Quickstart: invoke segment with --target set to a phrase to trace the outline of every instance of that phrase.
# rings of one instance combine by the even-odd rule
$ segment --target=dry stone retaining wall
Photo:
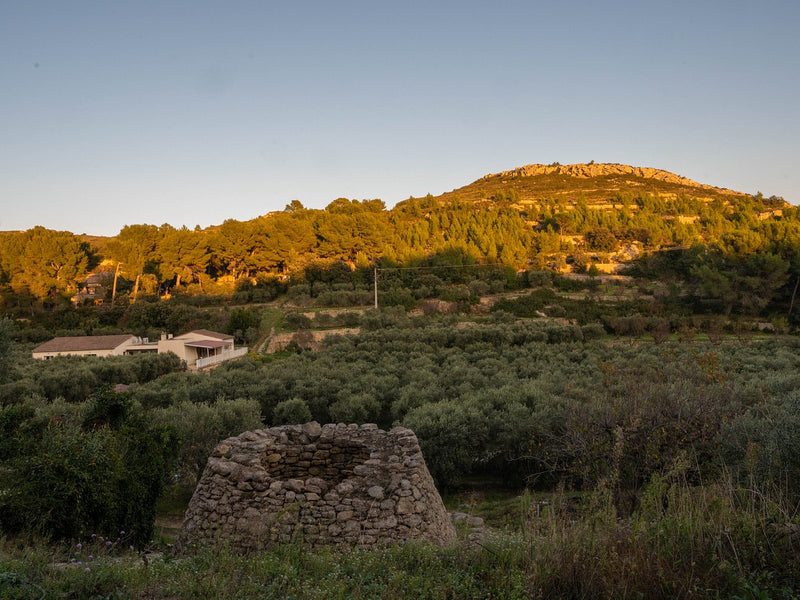
[[[222,542],[241,552],[295,540],[310,546],[341,544],[353,546],[377,546],[409,539],[422,539],[442,546],[455,540],[455,531],[425,464],[416,436],[411,430],[399,427],[386,432],[373,425],[320,424],[313,422],[248,432],[221,442],[213,452],[187,510],[179,541],[181,548],[191,543]]]

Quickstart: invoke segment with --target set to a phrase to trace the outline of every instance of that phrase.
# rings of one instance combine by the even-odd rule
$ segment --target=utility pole
[[[378,307],[378,271],[377,266],[374,269],[374,307],[377,311]]]
[[[788,314],[790,316],[792,312],[797,292],[800,285],[800,277],[799,275],[792,295],[789,309]]]
[[[120,262],[118,262],[116,268],[113,283],[112,296],[112,300],[111,304],[113,308],[115,302],[117,283],[120,267]]]

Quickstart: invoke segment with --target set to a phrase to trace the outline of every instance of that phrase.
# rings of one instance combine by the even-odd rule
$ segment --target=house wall
[[[193,365],[197,359],[197,354],[195,349],[184,345],[185,340],[181,339],[172,338],[168,339],[163,339],[158,341],[158,353],[172,352],[177,355],[180,359],[186,362],[187,366]]]
[[[184,360],[189,368],[194,367],[198,359],[198,348],[187,346],[184,343],[201,340],[211,340],[220,341],[216,338],[191,332],[173,338],[163,339],[158,342],[158,353],[171,351]],[[233,350],[234,344],[232,339],[227,345],[216,350],[216,353]]]
[[[63,355],[74,356],[94,356],[103,357],[121,354],[114,351],[116,349],[106,349],[102,350],[71,351],[59,352],[35,352],[31,354],[34,359],[40,359],[44,360]]]

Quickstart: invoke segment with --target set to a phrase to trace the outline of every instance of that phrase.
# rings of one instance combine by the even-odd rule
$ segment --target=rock
[[[467,519],[467,525],[473,528],[484,528],[484,521],[481,517],[469,516]]]
[[[285,487],[295,492],[301,492],[304,488],[304,481],[299,479],[290,479],[284,482]]]
[[[336,491],[341,495],[346,495],[352,492],[354,488],[351,482],[346,481],[341,483],[336,487]]]
[[[403,497],[397,502],[397,506],[396,510],[397,514],[404,515],[409,514],[414,512],[414,503],[412,497]]]

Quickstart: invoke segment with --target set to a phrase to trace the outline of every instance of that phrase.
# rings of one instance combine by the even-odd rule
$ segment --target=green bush
[[[22,532],[42,535],[52,539],[76,539],[93,533],[116,537],[124,529],[133,544],[140,546],[149,542],[152,534],[156,502],[171,471],[177,448],[177,438],[170,429],[150,425],[143,416],[131,410],[128,402],[120,403],[98,396],[92,408],[83,416],[83,427],[73,419],[46,419],[46,411],[39,416],[29,410],[26,421],[18,422],[8,434],[19,442],[14,449],[5,449],[10,456],[0,474],[0,530],[11,533]]]
[[[290,313],[285,316],[284,321],[287,327],[292,330],[307,329],[311,328],[312,322],[310,318],[304,314],[300,313]]]
[[[763,486],[773,482],[781,482],[795,497],[800,498],[800,408],[800,391],[795,390],[790,393],[749,407],[746,412],[723,424],[720,438],[722,453],[726,464],[745,482],[752,480]]]
[[[43,373],[39,381],[43,394],[48,398],[53,399],[61,397],[69,402],[80,402],[86,399],[99,384],[98,378],[84,362],[76,363],[73,357],[57,357],[47,362],[50,368]]]
[[[597,323],[592,323],[581,326],[581,330],[584,340],[590,340],[597,339],[602,337],[606,334],[605,329],[601,324]]]
[[[379,290],[378,300],[381,307],[401,307],[406,310],[411,310],[415,305],[416,301],[411,290],[405,287],[398,285],[394,285],[387,290]]]
[[[291,424],[297,424],[309,422],[312,418],[311,412],[307,403],[302,398],[293,398],[277,403],[274,409],[274,425]]]
[[[521,282],[527,287],[550,287],[553,283],[553,271],[525,271],[521,276]]]
[[[403,425],[413,430],[418,438],[429,469],[438,486],[445,488],[453,487],[465,476],[472,472],[476,457],[486,440],[487,430],[484,417],[478,407],[455,400],[423,405],[409,412],[403,420]]]
[[[260,324],[260,315],[258,311],[254,309],[244,308],[237,308],[232,311],[230,315],[227,327],[227,332],[234,336],[236,343],[241,344],[246,344],[252,342],[258,334],[258,328]]]
[[[213,404],[183,402],[153,411],[150,418],[154,424],[174,431],[179,442],[179,446],[176,459],[175,472],[181,481],[190,485],[196,485],[206,464],[208,457],[215,446],[225,438],[238,435],[245,431],[263,428],[259,405],[256,400],[235,399],[233,400],[219,400]]]
[[[329,409],[331,420],[335,422],[354,423],[375,423],[379,421],[381,417],[381,404],[372,393],[359,393],[361,394],[348,395],[330,405]]]

